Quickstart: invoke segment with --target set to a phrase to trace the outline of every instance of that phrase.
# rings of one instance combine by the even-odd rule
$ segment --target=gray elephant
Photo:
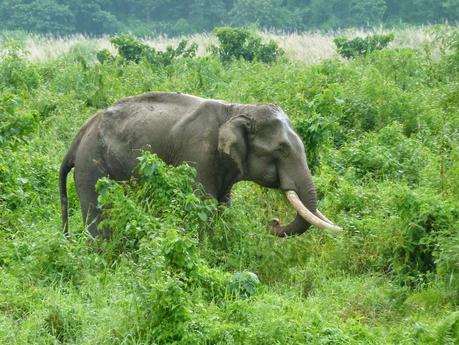
[[[106,176],[116,180],[127,180],[132,176],[142,150],[152,151],[168,164],[176,165],[186,161],[194,165],[197,171],[197,179],[208,194],[221,202],[228,202],[231,188],[238,181],[252,181],[269,188],[277,188],[285,192],[289,200],[298,213],[295,219],[288,225],[282,227],[277,220],[272,223],[272,233],[281,236],[303,233],[311,224],[323,229],[340,229],[318,211],[315,187],[308,167],[303,143],[294,131],[288,118],[280,107],[270,104],[234,104],[177,93],[154,92],[123,99],[89,119],[79,131],[62,163],[60,171],[60,188],[61,208],[64,233],[68,236],[68,206],[66,180],[69,171],[74,167],[74,176],[83,218],[88,223],[90,235],[110,237],[109,230],[100,232],[97,227],[101,212],[97,207],[97,196],[95,185],[99,178]]]

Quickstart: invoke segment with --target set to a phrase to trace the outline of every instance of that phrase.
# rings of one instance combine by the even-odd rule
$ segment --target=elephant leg
[[[97,227],[100,220],[101,213],[97,206],[97,194],[94,189],[92,191],[89,187],[81,193],[85,195],[80,197],[80,203],[82,215],[90,235],[94,238],[100,235]]]
[[[107,238],[111,238],[111,233],[110,229],[99,230],[98,225],[101,219],[101,210],[97,206],[98,195],[95,188],[98,179],[108,175],[103,173],[100,168],[94,167],[82,171],[78,168],[75,173],[75,180],[80,201],[80,205],[83,219],[91,236],[94,238],[98,237]]]
[[[225,205],[229,207],[231,206],[231,190],[229,189],[223,196],[218,199],[218,202],[221,204]]]
[[[98,195],[95,188],[97,181],[102,177],[109,175],[100,151],[97,133],[88,133],[86,140],[82,142],[76,154],[74,175],[75,179],[76,188],[79,196],[82,215],[84,221],[91,236],[94,237],[111,238],[111,232],[109,229],[103,230],[98,230],[98,226],[101,216],[101,211],[97,207],[97,201]]]

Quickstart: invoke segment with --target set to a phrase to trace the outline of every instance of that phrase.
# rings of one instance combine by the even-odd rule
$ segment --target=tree
[[[305,18],[307,27],[312,28],[316,28],[333,29],[338,28],[344,26],[343,24],[342,18],[348,18],[349,14],[349,5],[347,1],[335,0],[324,1],[322,0],[311,0],[307,17]]]
[[[387,8],[386,4],[384,0],[353,0],[350,4],[350,14],[347,24],[350,26],[370,26],[381,23],[383,19],[384,14]]]
[[[231,23],[237,25],[247,25],[255,23],[264,28],[275,28],[273,27],[282,28],[288,26],[288,10],[282,6],[282,0],[236,0],[233,8],[230,13]]]
[[[4,1],[0,7],[0,19],[3,23],[5,29],[13,30],[18,28],[29,31],[43,33],[51,33],[68,34],[75,30],[73,14],[67,5],[60,4],[53,0],[35,0],[30,2],[22,1],[11,1]]]
[[[226,14],[226,10],[224,2],[221,0],[194,0],[191,5],[190,17],[190,21],[194,29],[198,31],[211,30],[216,26],[223,24]]]
[[[440,16],[441,18],[446,19],[453,22],[459,20],[459,0],[446,0],[440,2]]]
[[[71,0],[62,0],[66,2],[73,13],[75,18],[75,27],[78,32],[97,34],[110,33],[114,33],[120,28],[120,24],[115,15],[103,9],[104,5],[108,8],[108,5],[102,1],[86,0],[75,1]]]

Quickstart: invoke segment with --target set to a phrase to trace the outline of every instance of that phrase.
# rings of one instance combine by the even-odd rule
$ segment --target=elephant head
[[[268,105],[231,105],[230,118],[219,128],[218,151],[233,161],[239,172],[238,180],[253,181],[264,187],[281,189],[285,193],[289,201],[297,211],[297,217],[289,224],[281,227],[277,220],[273,220],[272,233],[280,236],[284,236],[303,233],[311,225],[324,229],[341,230],[317,210],[317,194],[307,162],[304,146],[301,140],[292,128],[291,122],[280,107],[270,104]]]

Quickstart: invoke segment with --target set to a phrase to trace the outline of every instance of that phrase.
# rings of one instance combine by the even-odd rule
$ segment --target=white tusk
[[[321,229],[328,229],[336,231],[340,231],[343,229],[338,226],[334,225],[319,218],[306,208],[299,198],[296,192],[292,191],[285,192],[287,198],[293,207],[297,210],[301,217],[311,224]]]
[[[328,222],[330,224],[334,225],[334,223],[325,216],[317,209],[316,208],[316,212],[318,217],[326,222]]]

